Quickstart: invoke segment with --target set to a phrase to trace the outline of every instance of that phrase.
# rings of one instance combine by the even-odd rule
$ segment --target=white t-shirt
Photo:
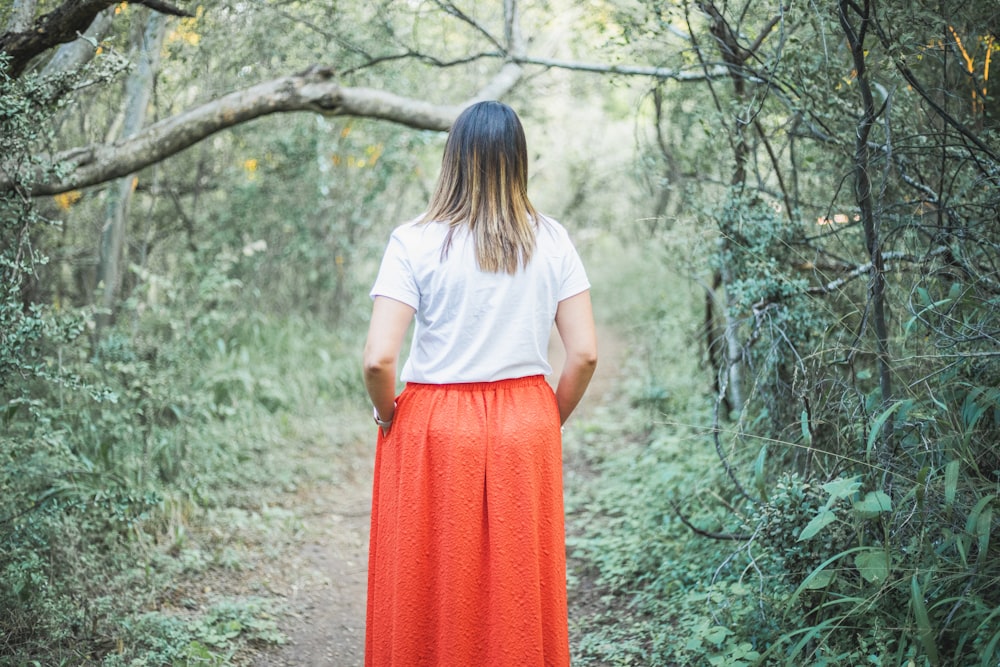
[[[407,304],[416,309],[414,334],[409,356],[400,374],[403,382],[437,384],[491,381],[552,373],[546,352],[558,302],[590,288],[582,262],[563,225],[545,217],[536,228],[535,247],[529,264],[514,274],[484,272],[477,267],[473,241],[465,227],[457,227],[446,259],[441,259],[442,245],[448,232],[448,224],[409,222],[393,230],[370,296],[385,296]]]

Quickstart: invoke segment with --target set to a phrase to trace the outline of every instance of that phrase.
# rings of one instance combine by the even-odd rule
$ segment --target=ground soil
[[[290,504],[298,517],[296,533],[265,567],[257,567],[254,576],[266,580],[267,591],[283,600],[286,612],[278,625],[290,640],[283,645],[260,648],[243,655],[240,662],[258,667],[311,666],[352,667],[363,664],[366,582],[373,457],[373,442],[358,442],[344,449],[342,461],[330,462],[341,470],[327,482],[315,483],[298,491]],[[624,354],[624,346],[612,330],[600,330],[601,361],[591,387],[573,420],[583,420],[606,399],[614,388]],[[567,481],[589,478],[580,474],[583,463],[569,448],[566,459]],[[588,586],[570,592],[570,607],[587,605]],[[557,372],[562,361],[558,345],[553,345],[550,355]]]
[[[296,512],[300,518],[298,537],[268,568],[268,590],[284,599],[286,613],[278,624],[289,640],[285,645],[269,648],[252,657],[250,663],[256,667],[313,666],[349,667],[363,664],[363,656],[368,543],[373,455],[371,444],[360,446],[347,453],[350,474],[338,481],[314,485],[301,490],[296,495]]]

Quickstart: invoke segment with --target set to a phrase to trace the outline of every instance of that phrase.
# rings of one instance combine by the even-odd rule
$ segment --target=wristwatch
[[[373,407],[373,417],[375,422],[378,426],[384,430],[390,428],[393,420],[392,419],[386,420],[382,420],[378,412],[377,407]],[[395,402],[394,405],[395,408]]]

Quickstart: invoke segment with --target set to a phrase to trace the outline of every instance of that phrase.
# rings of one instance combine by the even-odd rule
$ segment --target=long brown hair
[[[422,221],[448,223],[450,228],[442,250],[442,259],[447,255],[456,227],[467,226],[473,239],[478,267],[484,271],[514,273],[529,262],[535,246],[535,229],[539,216],[527,196],[528,159],[524,131],[516,113],[507,105],[493,100],[474,104],[463,111],[451,126],[443,155],[441,172],[435,190]]]

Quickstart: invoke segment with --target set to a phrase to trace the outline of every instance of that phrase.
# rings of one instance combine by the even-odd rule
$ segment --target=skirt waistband
[[[453,391],[476,391],[497,390],[536,386],[542,384],[547,384],[544,375],[535,375],[515,378],[502,379],[494,381],[438,384],[407,382],[406,387],[412,390],[424,390],[445,389]]]

